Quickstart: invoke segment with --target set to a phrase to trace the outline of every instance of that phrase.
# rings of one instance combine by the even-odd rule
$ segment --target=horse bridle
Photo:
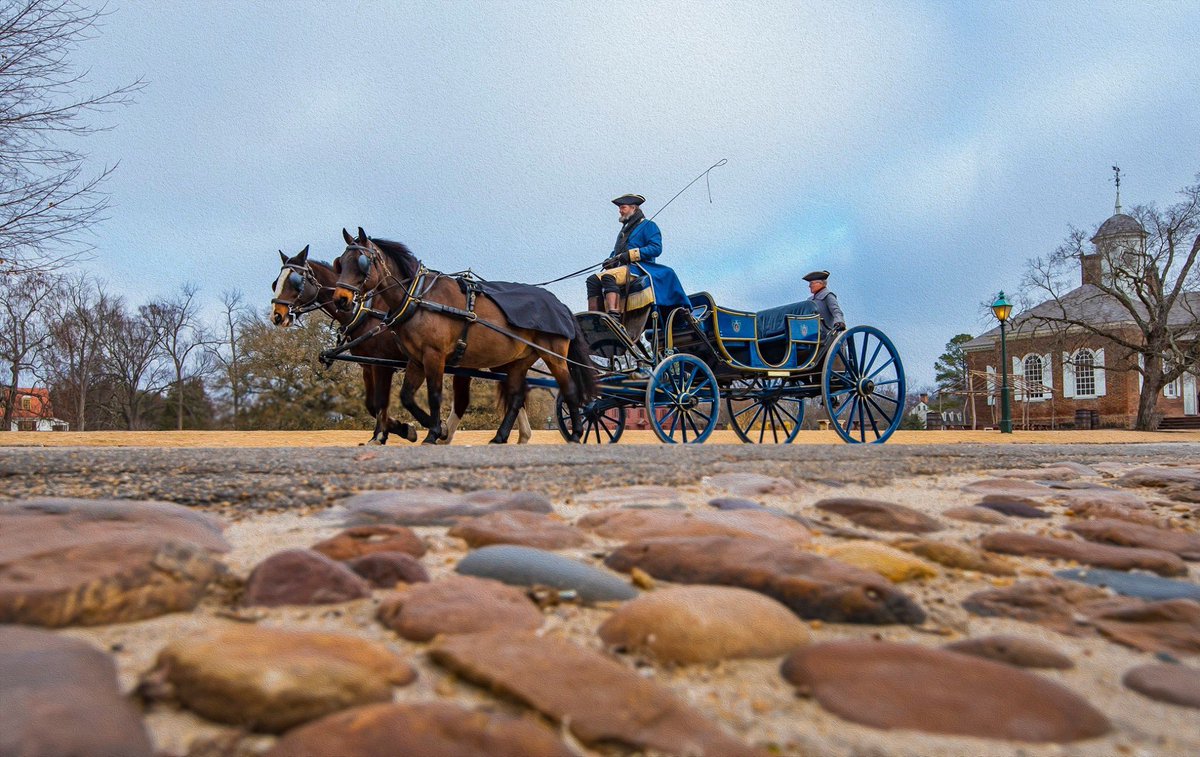
[[[287,283],[298,291],[295,299],[290,301],[279,298],[272,298],[271,303],[285,306],[289,314],[301,315],[323,307],[319,300],[321,290],[332,289],[321,285],[306,262],[302,265],[291,263],[285,263],[282,267],[289,270],[287,277]],[[310,287],[314,290],[312,296],[309,300],[302,302],[306,288]]]

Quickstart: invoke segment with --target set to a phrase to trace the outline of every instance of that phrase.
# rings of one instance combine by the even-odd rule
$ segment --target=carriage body
[[[881,331],[868,325],[834,333],[823,325],[810,300],[754,312],[720,307],[709,293],[703,292],[689,296],[690,305],[662,313],[652,308],[647,322],[634,319],[633,337],[609,314],[590,312],[575,315],[600,371],[600,396],[586,407],[581,432],[586,443],[618,442],[624,429],[628,408],[643,406],[650,426],[664,442],[699,443],[707,439],[719,424],[724,399],[724,418],[744,443],[792,443],[802,427],[807,406],[819,398],[829,415],[830,426],[848,443],[882,443],[900,424],[905,393],[903,366],[893,344]],[[557,413],[560,431],[566,436],[572,430],[566,413]]]

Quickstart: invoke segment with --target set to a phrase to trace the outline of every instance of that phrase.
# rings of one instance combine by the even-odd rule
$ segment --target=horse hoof
[[[492,444],[502,445],[507,443],[507,440],[495,437],[487,443]]]

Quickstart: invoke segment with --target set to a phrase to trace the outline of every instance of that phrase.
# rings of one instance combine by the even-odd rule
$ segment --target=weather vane
[[[1115,165],[1111,167],[1115,174],[1116,195],[1115,211],[1119,214],[1121,213],[1120,195],[1120,168]]]

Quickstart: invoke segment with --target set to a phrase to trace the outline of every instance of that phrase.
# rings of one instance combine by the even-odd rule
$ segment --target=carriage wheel
[[[750,383],[745,395],[736,399],[732,396],[726,396],[728,415],[735,433],[745,443],[781,443],[788,444],[794,441],[800,430],[805,410],[803,399],[784,394],[784,383],[781,379],[754,380]],[[735,408],[735,401],[748,403],[740,409]]]
[[[718,421],[720,394],[716,378],[707,364],[692,355],[676,354],[667,358],[656,367],[647,384],[645,407],[651,427],[662,442],[669,443],[703,443],[714,430]]]
[[[883,443],[901,423],[905,393],[905,379],[901,360],[892,342],[877,328],[866,326],[856,326],[836,337],[827,352],[822,375],[822,390],[825,406],[836,432],[848,443]]]
[[[582,418],[582,427],[580,431],[580,442],[587,444],[617,443],[624,431],[626,420],[626,409],[624,405],[611,405],[603,398],[598,398],[584,405],[580,410]],[[569,440],[572,428],[571,419],[568,407],[560,393],[556,400],[555,407],[557,426],[563,438]]]

